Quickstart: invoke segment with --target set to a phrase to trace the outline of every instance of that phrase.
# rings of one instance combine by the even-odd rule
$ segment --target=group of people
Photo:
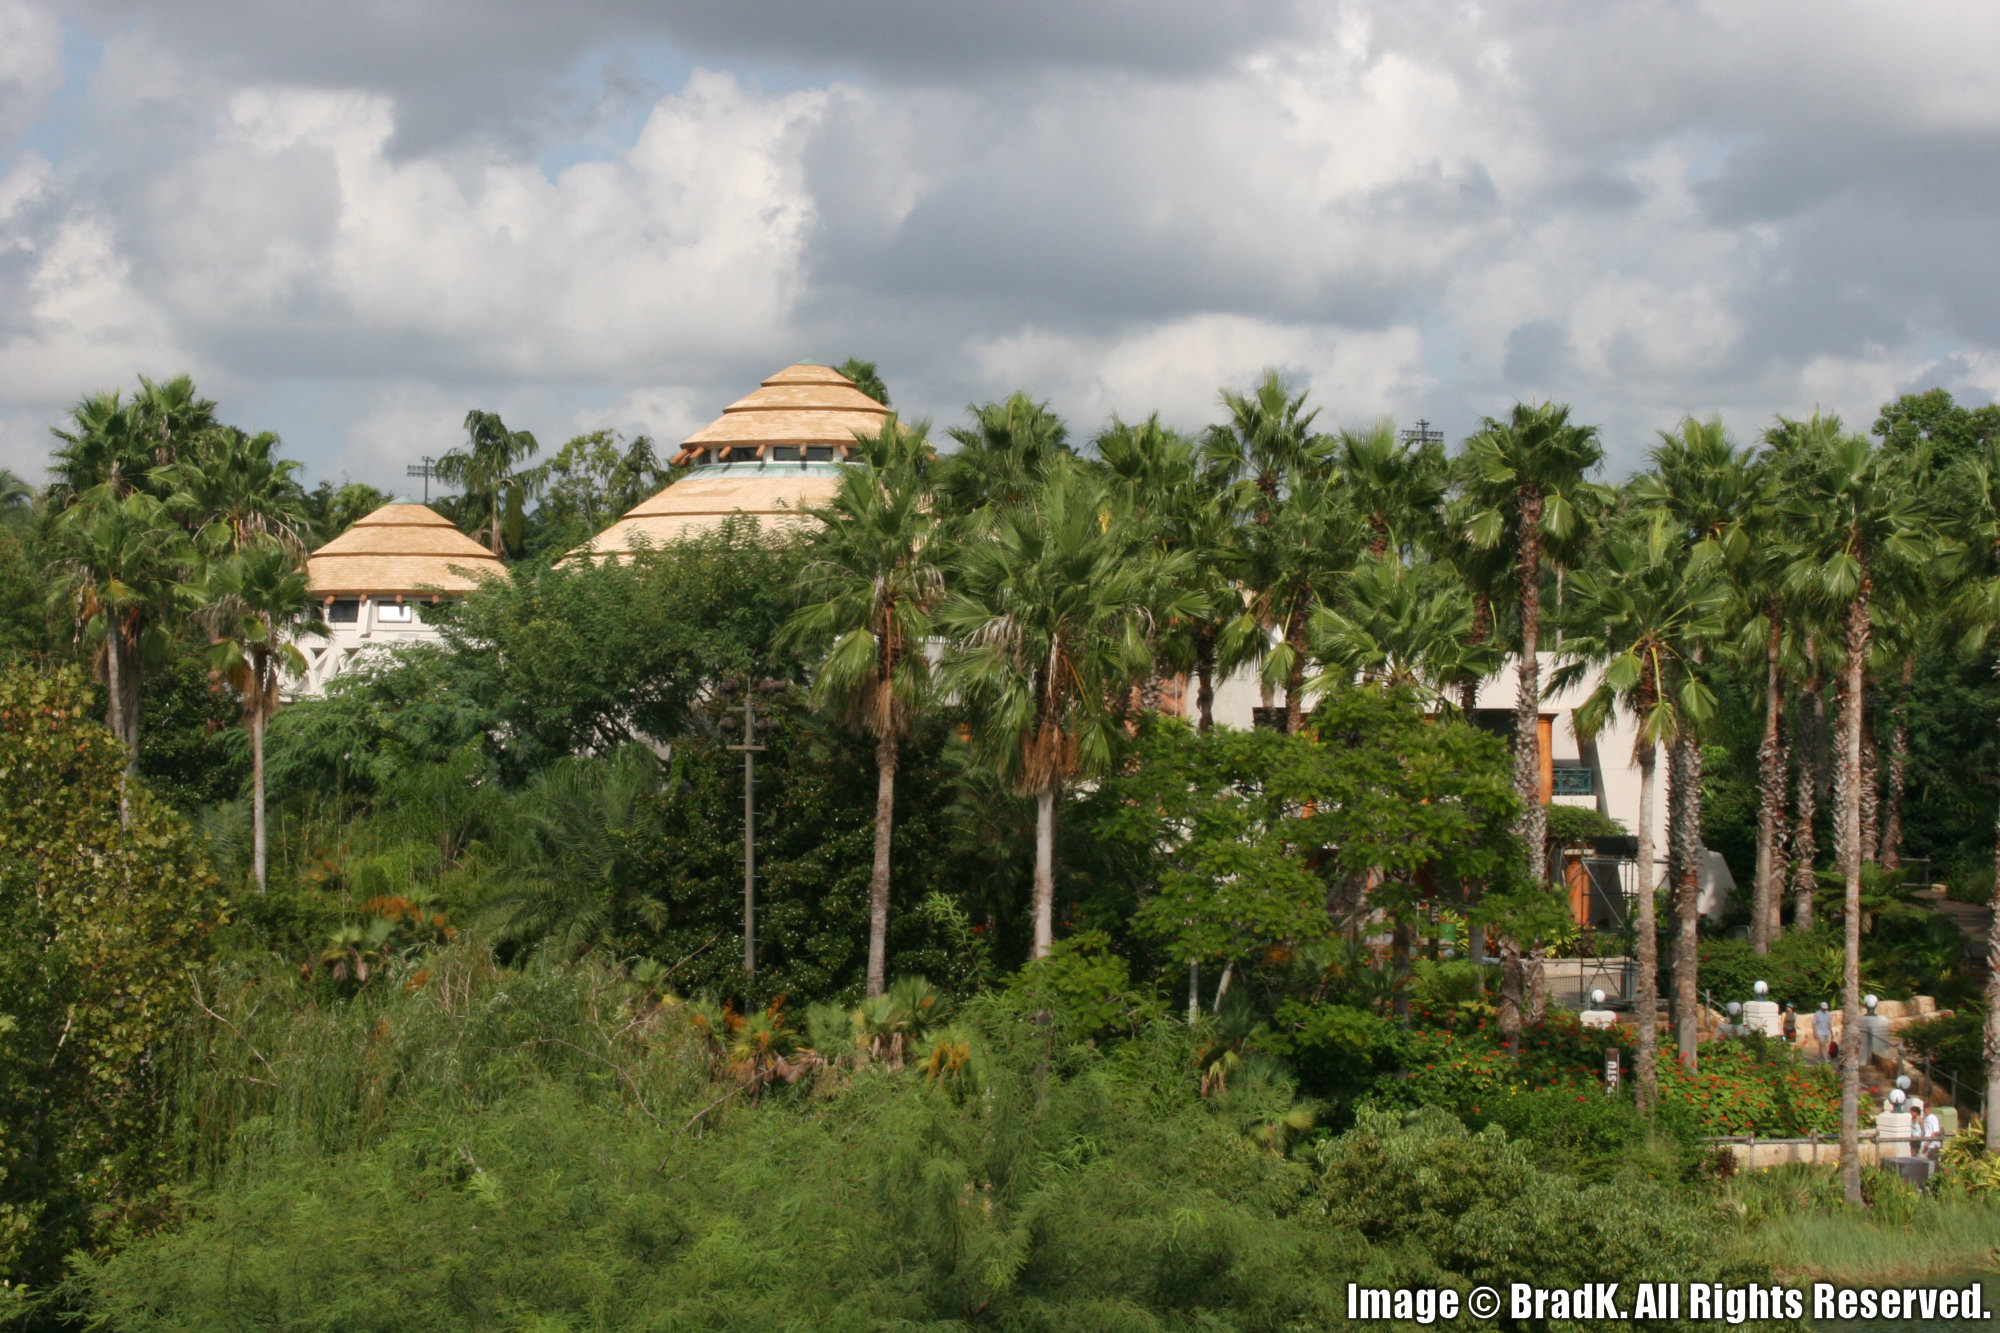
[[[1919,1098],[1912,1098],[1904,1106],[1911,1118],[1912,1140],[1918,1155],[1935,1158],[1941,1146],[1942,1129],[1940,1117]],[[1818,1049],[1828,1062],[1838,1062],[1840,1048],[1832,1033],[1832,1016],[1828,1003],[1821,1002],[1811,1018],[1813,1033]],[[1786,1002],[1781,1009],[1783,1039],[1788,1043],[1796,1043],[1798,1039],[1797,1014],[1792,1004]],[[1884,1110],[1894,1109],[1885,1105]]]

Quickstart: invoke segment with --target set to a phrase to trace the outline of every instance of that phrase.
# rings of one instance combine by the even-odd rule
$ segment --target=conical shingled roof
[[[687,439],[674,462],[696,467],[621,517],[619,521],[571,555],[628,558],[639,545],[661,545],[718,529],[732,516],[754,518],[766,531],[810,521],[805,510],[826,503],[838,488],[837,464],[852,455],[857,435],[878,434],[890,410],[858,390],[849,379],[828,367],[798,363],[765,380],[759,389],[730,405],[716,420]]]
[[[422,596],[434,591],[463,594],[488,578],[507,578],[504,564],[483,545],[459,532],[449,521],[424,504],[392,501],[362,518],[342,534],[313,552],[307,563],[308,582],[314,596]]]

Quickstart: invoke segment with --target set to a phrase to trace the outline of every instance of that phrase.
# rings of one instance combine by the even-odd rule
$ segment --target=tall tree
[[[1114,493],[1160,553],[1186,552],[1192,558],[1182,565],[1188,586],[1164,590],[1181,597],[1182,614],[1153,617],[1154,641],[1150,644],[1155,666],[1142,690],[1142,708],[1157,711],[1162,673],[1172,671],[1195,682],[1194,713],[1199,731],[1206,733],[1212,726],[1214,680],[1220,635],[1237,594],[1229,579],[1224,554],[1231,541],[1232,515],[1225,489],[1211,473],[1196,442],[1160,424],[1157,413],[1142,422],[1128,423],[1116,417],[1093,441]]]
[[[890,395],[875,362],[850,357],[834,369],[853,383],[857,389],[880,404],[886,407],[891,405]]]
[[[197,548],[210,555],[243,548],[254,541],[275,540],[302,552],[310,544],[311,532],[303,490],[295,478],[302,464],[275,456],[280,440],[272,431],[252,435],[230,426],[215,426],[158,473],[168,511],[193,532]]]
[[[1046,404],[1018,391],[1002,401],[970,405],[971,424],[946,431],[959,449],[939,460],[934,483],[941,511],[952,518],[961,518],[1027,500],[1047,471],[1062,458],[1072,456],[1066,423]]]
[[[115,478],[83,492],[55,523],[54,595],[73,621],[80,637],[94,644],[107,686],[107,727],[125,749],[124,792],[137,770],[140,741],[138,678],[142,653],[162,611],[174,604],[192,555],[183,532],[171,520],[160,501],[141,491],[118,494]],[[129,797],[121,796],[123,811],[130,817]]]
[[[1547,546],[1575,542],[1583,533],[1587,513],[1602,491],[1585,478],[1603,459],[1597,428],[1571,423],[1568,405],[1517,403],[1506,421],[1488,417],[1466,444],[1460,462],[1465,492],[1473,507],[1465,523],[1470,544],[1482,548],[1506,547],[1512,552],[1519,606],[1517,685],[1514,757],[1515,786],[1523,804],[1518,832],[1526,845],[1532,878],[1541,882],[1547,876],[1546,817],[1540,794],[1540,743],[1539,739],[1541,586]]]
[[[1656,509],[1607,541],[1602,561],[1576,574],[1564,618],[1570,626],[1552,682],[1560,689],[1582,680],[1586,671],[1597,670],[1599,683],[1573,715],[1580,736],[1595,736],[1620,708],[1632,716],[1636,725],[1634,756],[1640,771],[1637,902],[1634,929],[1638,954],[1636,1075],[1641,1105],[1650,1110],[1657,1102],[1657,928],[1653,874],[1653,819],[1658,751],[1714,714],[1714,696],[1692,666],[1688,646],[1720,633],[1728,597],[1716,549],[1698,546],[1690,553],[1670,516]]]
[[[1860,1029],[1859,968],[1862,858],[1860,828],[1865,676],[1871,641],[1871,602],[1876,578],[1923,560],[1926,550],[1922,521],[1899,469],[1864,436],[1845,434],[1836,417],[1814,418],[1805,432],[1811,440],[1788,482],[1786,509],[1799,526],[1798,558],[1788,572],[1788,589],[1802,600],[1839,615],[1842,625],[1841,703],[1836,759],[1839,783],[1835,813],[1844,889],[1843,1027],[1841,1166],[1847,1198],[1860,1203],[1859,1118]]]
[[[1337,469],[1368,529],[1367,552],[1375,561],[1389,559],[1434,530],[1445,494],[1448,466],[1441,442],[1400,440],[1393,422],[1384,419],[1362,431],[1343,430],[1338,434]]]
[[[468,436],[465,445],[438,458],[435,474],[446,483],[462,487],[474,511],[487,514],[486,526],[474,529],[474,535],[483,535],[495,556],[505,556],[510,537],[518,543],[524,507],[539,479],[537,471],[521,466],[540,449],[532,432],[510,430],[498,414],[473,408],[463,422]]]
[[[1057,461],[1028,499],[998,509],[985,540],[965,544],[958,552],[953,589],[935,616],[947,640],[942,679],[972,711],[975,750],[1036,806],[1036,853],[1032,906],[1033,956],[1046,956],[1053,942],[1054,844],[1057,805],[1068,781],[1104,770],[1113,757],[1126,695],[1144,675],[1151,618],[1180,611],[1159,589],[1179,586],[1187,553],[1159,554],[1150,547],[1141,528],[1120,515],[1103,483],[1076,462]]]
[[[1951,535],[1963,543],[1967,573],[1953,601],[1954,620],[1966,627],[1960,646],[1975,656],[1986,650],[2000,626],[2000,436],[1971,448],[1951,473]],[[1989,1152],[2000,1152],[2000,1116],[1991,1108],[2000,1108],[2000,819],[1996,819],[1993,884],[1987,952],[1988,973],[1984,1041],[1986,1084],[1986,1145]]]
[[[885,989],[895,784],[900,741],[930,696],[929,622],[946,589],[929,478],[930,454],[926,422],[904,427],[892,414],[875,437],[860,441],[865,466],[844,468],[835,497],[815,512],[823,524],[812,536],[800,586],[805,603],[787,624],[784,638],[827,647],[813,679],[813,699],[875,739],[878,778],[870,891],[867,996],[879,996]]]
[[[264,742],[266,725],[279,706],[284,678],[303,675],[307,665],[295,642],[302,635],[326,636],[297,548],[270,538],[250,542],[208,568],[200,618],[211,634],[210,661],[231,685],[241,706],[251,749],[253,833],[253,872],[260,894],[267,888],[267,835]]]
[[[1641,507],[1663,514],[1689,560],[1734,573],[1746,567],[1751,554],[1751,535],[1762,492],[1752,450],[1737,448],[1729,439],[1719,416],[1700,421],[1689,415],[1671,432],[1663,431],[1651,455],[1653,470],[1635,479],[1627,491]],[[1692,716],[1682,719],[1671,745],[1670,864],[1676,929],[1673,968],[1675,987],[1674,1017],[1683,1062],[1692,1066],[1696,1053],[1691,1034],[1698,1003],[1700,870],[1703,855],[1700,727]],[[1715,621],[1708,637],[1683,643],[1690,671],[1698,671],[1719,644],[1721,625]]]

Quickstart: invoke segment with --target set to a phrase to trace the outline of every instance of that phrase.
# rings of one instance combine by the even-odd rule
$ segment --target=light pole
[[[436,476],[436,460],[429,456],[423,456],[419,464],[406,466],[406,476],[414,478],[421,477],[424,484],[423,491],[424,503],[428,505],[428,485],[432,477]]]
[[[756,976],[755,882],[755,755],[767,748],[756,742],[756,736],[774,730],[777,724],[769,714],[768,706],[760,710],[755,695],[760,692],[767,696],[775,695],[790,687],[787,681],[766,677],[753,690],[746,682],[729,677],[720,682],[721,691],[728,696],[742,691],[742,743],[727,745],[728,749],[742,752],[744,757],[744,881],[743,932],[744,966],[749,978]],[[738,728],[737,719],[726,714],[720,719],[719,728],[727,735],[734,735]],[[737,706],[732,702],[726,706],[732,713]]]

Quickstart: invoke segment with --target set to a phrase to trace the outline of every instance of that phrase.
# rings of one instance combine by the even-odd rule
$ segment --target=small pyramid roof
[[[307,565],[309,585],[314,596],[415,596],[437,591],[462,594],[491,578],[506,578],[505,566],[486,547],[459,532],[451,522],[425,505],[397,500],[376,509],[310,555]]]
[[[720,417],[687,439],[675,462],[724,461],[754,461],[766,457],[770,445],[826,445],[835,447],[841,459],[851,452],[857,433],[871,435],[879,431],[890,410],[858,390],[850,380],[828,367],[801,363],[790,366],[765,380],[759,389],[729,405]],[[704,458],[708,446],[726,446],[727,459]]]
[[[733,516],[755,518],[763,529],[793,527],[813,521],[806,511],[833,498],[839,479],[826,463],[851,457],[857,436],[878,434],[890,410],[861,392],[846,377],[825,366],[794,364],[763,381],[759,389],[729,405],[720,417],[687,439],[674,462],[702,464],[623,515],[617,523],[571,554],[580,557],[607,555],[624,560],[641,544],[660,545],[715,530]],[[805,463],[798,446],[822,446],[832,450],[825,462]],[[783,456],[772,455],[773,446],[785,446]]]

